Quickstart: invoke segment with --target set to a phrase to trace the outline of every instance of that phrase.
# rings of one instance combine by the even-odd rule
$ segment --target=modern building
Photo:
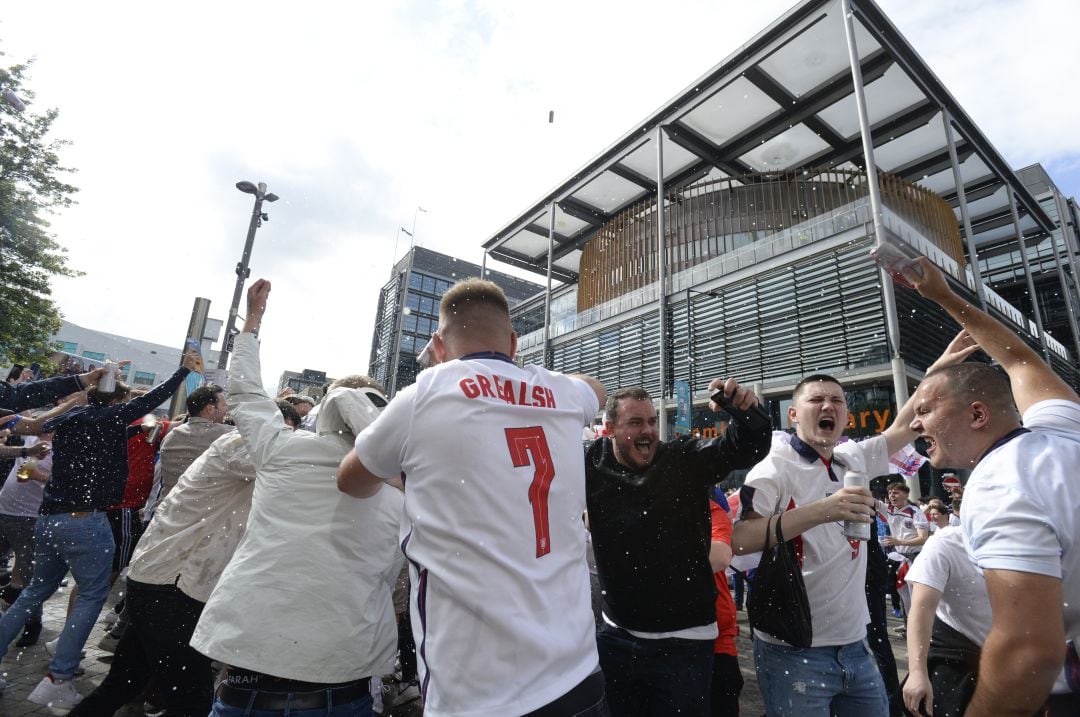
[[[381,289],[372,344],[369,375],[384,385],[391,396],[399,389],[412,383],[419,370],[416,357],[430,339],[438,324],[439,305],[442,295],[457,281],[465,278],[483,276],[501,286],[512,307],[522,300],[535,295],[543,289],[540,285],[503,273],[484,269],[480,266],[421,247],[414,247],[392,268],[390,281]]]
[[[57,357],[61,360],[67,359],[72,366],[77,362],[82,371],[101,366],[106,359],[116,362],[126,360],[132,362],[121,367],[121,374],[124,381],[134,386],[148,388],[158,385],[170,377],[181,364],[182,347],[167,346],[82,327],[65,320],[53,340],[65,357]],[[207,357],[207,361],[213,363],[215,357]]]
[[[549,298],[540,295],[517,306],[520,360],[596,376],[609,387],[645,386],[656,398],[670,432],[674,380],[688,380],[694,392],[694,429],[712,430],[705,389],[710,378],[729,375],[753,384],[767,400],[777,426],[785,426],[788,398],[799,377],[822,370],[838,377],[848,389],[851,434],[881,431],[958,328],[940,309],[895,283],[868,256],[878,240],[934,259],[969,297],[1019,332],[1073,385],[1078,385],[1077,211],[1075,201],[1062,197],[1040,167],[1015,172],[873,0],[805,0],[620,137],[562,183],[509,221],[483,245],[489,256],[561,282]]]

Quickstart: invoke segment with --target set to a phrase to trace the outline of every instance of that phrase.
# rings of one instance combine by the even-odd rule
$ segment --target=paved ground
[[[5,694],[0,699],[0,717],[23,717],[33,715],[58,715],[64,712],[28,703],[25,698],[44,675],[50,658],[44,647],[44,643],[55,638],[62,626],[68,596],[67,589],[63,588],[45,606],[44,629],[38,645],[24,649],[12,648],[0,667],[0,672],[10,685]],[[741,632],[737,642],[745,685],[741,699],[742,714],[746,717],[765,715],[752,663],[752,654],[745,612],[739,612]],[[86,656],[82,663],[87,673],[75,681],[80,692],[87,693],[100,681],[108,670],[111,655],[95,647],[104,632],[103,624],[99,621],[87,642]],[[906,670],[906,647],[904,641],[895,634],[894,629],[900,622],[890,617],[889,622],[893,648],[902,677]],[[419,717],[421,711],[416,703],[391,711],[392,717]],[[144,715],[140,702],[129,706],[117,716],[140,717]],[[115,593],[107,604],[112,605],[115,601]]]

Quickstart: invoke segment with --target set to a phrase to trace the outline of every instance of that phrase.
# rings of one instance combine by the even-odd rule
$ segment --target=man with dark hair
[[[228,412],[222,385],[203,385],[191,392],[186,398],[187,420],[181,424],[174,423],[161,444],[158,472],[144,511],[144,517],[149,519],[158,504],[167,496],[185,470],[219,437],[236,429],[223,422]]]
[[[596,380],[513,363],[517,339],[502,290],[490,281],[470,279],[455,284],[441,299],[439,329],[431,340],[436,365],[419,373],[416,383],[401,390],[377,420],[359,436],[337,472],[339,489],[362,499],[385,480],[403,477],[408,511],[402,526],[402,544],[410,564],[413,631],[420,649],[420,679],[428,714],[491,717],[532,713],[550,715],[603,715],[607,709],[595,645],[585,553],[585,489],[580,437],[598,410],[605,390]]]
[[[754,633],[754,654],[759,684],[768,714],[783,717],[805,714],[862,714],[881,717],[888,715],[889,699],[876,663],[865,640],[870,619],[864,587],[867,567],[867,550],[861,541],[848,539],[843,533],[843,521],[872,522],[877,503],[867,488],[842,486],[846,471],[857,471],[869,477],[888,474],[888,457],[912,440],[916,434],[907,426],[913,414],[911,400],[902,407],[894,423],[881,434],[860,442],[840,442],[849,419],[844,389],[836,378],[821,373],[805,377],[795,388],[788,418],[795,423],[795,433],[774,432],[769,456],[750,471],[740,494],[740,511],[734,528],[732,544],[735,554],[753,553],[775,544],[775,516],[783,515],[782,530],[785,540],[794,541],[800,561],[811,613],[813,638],[812,647],[798,650],[779,639],[758,630]],[[935,365],[960,361],[976,349],[958,336]]]
[[[604,424],[608,437],[595,440],[586,453],[588,517],[603,600],[602,623],[596,640],[614,714],[621,715],[708,715],[715,640],[718,636],[715,579],[710,563],[711,532],[710,489],[734,469],[751,467],[768,452],[769,431],[752,431],[736,422],[729,423],[722,437],[713,439],[680,438],[665,444],[659,441],[657,414],[650,395],[642,388],[622,388],[607,398]],[[732,379],[715,379],[708,385],[711,393],[721,388],[736,408],[747,410],[759,404],[755,394]]]
[[[889,535],[882,538],[881,543],[889,554],[894,553],[901,558],[890,557],[889,561],[891,585],[895,586],[899,571],[905,565],[910,565],[918,555],[930,534],[928,521],[922,509],[909,501],[910,487],[902,481],[894,481],[887,486],[887,494],[888,500],[885,517],[889,528]],[[905,617],[910,609],[910,588],[905,586],[897,592],[903,604]]]
[[[88,393],[88,405],[77,407],[47,422],[43,430],[56,432],[53,441],[53,472],[46,487],[35,532],[34,574],[30,584],[0,620],[0,657],[22,629],[30,614],[55,591],[69,569],[79,588],[79,597],[62,631],[48,674],[28,697],[34,703],[70,708],[81,698],[71,681],[79,662],[81,650],[108,594],[114,542],[104,509],[121,499],[127,477],[127,424],[168,399],[195,365],[194,353],[184,355],[183,364],[169,379],[142,397],[123,403],[130,387],[118,382],[114,391],[104,392],[95,387]]]
[[[153,678],[168,716],[205,717],[212,709],[213,679],[210,660],[188,645],[203,607],[243,535],[257,474],[243,437],[235,431],[218,438],[184,473],[173,490],[158,508],[132,558],[128,576],[125,614],[131,615],[129,626],[118,642],[110,669],[103,682],[70,713],[70,717],[107,717],[136,697]],[[276,402],[286,425],[296,430],[301,418],[292,405],[283,399]]]
[[[1080,396],[1051,369],[1023,338],[954,292],[940,270],[926,258],[903,274],[922,295],[940,305],[1006,371],[1008,378],[992,367],[971,362],[928,374],[916,391],[913,429],[928,442],[928,458],[936,468],[971,468],[965,491],[962,525],[972,554],[984,576],[992,610],[992,625],[981,652],[976,689],[965,715],[1080,715],[1080,659],[1077,654],[1080,630],[1080,486],[1076,473],[1080,460]]]

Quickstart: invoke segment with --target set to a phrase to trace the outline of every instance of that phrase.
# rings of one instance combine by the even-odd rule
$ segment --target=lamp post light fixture
[[[266,192],[267,186],[263,181],[256,184],[249,181],[236,182],[236,188],[244,193],[254,195],[255,199],[241,259],[237,264],[235,270],[237,278],[224,335],[223,345],[219,353],[218,370],[227,369],[228,360],[232,347],[232,339],[235,328],[239,305],[245,281],[250,275],[249,262],[256,230],[270,217],[262,211],[262,202],[273,202],[279,199],[278,195]]]

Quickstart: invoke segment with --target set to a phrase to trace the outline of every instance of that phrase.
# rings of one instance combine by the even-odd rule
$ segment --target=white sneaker
[[[28,696],[27,700],[36,704],[45,705],[51,708],[70,709],[76,706],[82,698],[81,694],[77,692],[72,680],[66,680],[54,681],[51,675],[46,675],[42,680]]]
[[[9,686],[7,682],[2,678],[0,678],[0,694],[2,694],[8,687]]]
[[[98,641],[97,646],[105,652],[115,653],[119,642],[120,638],[115,636],[108,632],[106,632],[104,636]]]
[[[59,637],[45,643],[46,652],[51,655],[55,655],[56,649],[59,641]],[[80,658],[85,658],[86,654],[85,648],[80,651]]]

